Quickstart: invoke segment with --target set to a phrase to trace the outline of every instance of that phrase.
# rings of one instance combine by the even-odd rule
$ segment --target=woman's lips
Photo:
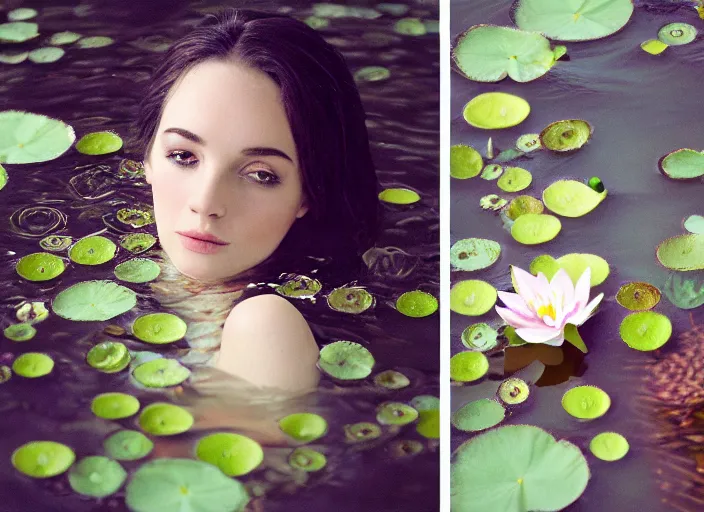
[[[202,254],[213,254],[225,248],[228,244],[219,244],[194,238],[178,233],[182,244],[187,250]]]

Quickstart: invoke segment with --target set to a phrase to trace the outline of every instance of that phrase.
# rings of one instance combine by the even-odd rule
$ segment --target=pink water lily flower
[[[590,317],[604,296],[602,292],[589,303],[590,281],[590,270],[588,266],[575,285],[565,270],[560,268],[550,282],[542,272],[535,276],[513,265],[511,269],[514,285],[518,293],[498,292],[498,296],[507,307],[495,307],[496,311],[510,326],[514,327],[517,335],[528,343],[543,343],[559,347],[565,341],[565,327],[569,324],[580,326]]]

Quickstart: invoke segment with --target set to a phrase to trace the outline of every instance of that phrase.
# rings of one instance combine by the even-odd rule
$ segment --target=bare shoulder
[[[224,326],[218,367],[262,387],[273,387],[293,391],[314,388],[318,381],[319,373],[316,367],[319,352],[315,340],[306,320],[293,304],[282,297],[276,295],[268,294],[249,298],[237,304],[228,315]]]

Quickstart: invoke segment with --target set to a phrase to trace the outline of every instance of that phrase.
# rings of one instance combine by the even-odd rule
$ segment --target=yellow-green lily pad
[[[520,243],[527,245],[534,245],[547,242],[554,239],[561,230],[561,222],[557,217],[545,214],[525,214],[518,217],[511,226],[511,234],[514,239]]]
[[[351,443],[359,443],[379,438],[381,434],[381,428],[378,424],[369,422],[358,422],[360,423],[350,424],[344,426],[345,440]]]
[[[465,328],[461,336],[461,340],[464,346],[471,350],[476,350],[484,352],[492,349],[497,346],[498,332],[492,327],[485,323],[476,323]]]
[[[492,180],[496,179],[501,176],[504,170],[502,166],[497,164],[489,164],[484,167],[481,174],[481,178],[487,180]]]
[[[280,419],[278,423],[281,430],[296,441],[306,443],[314,441],[322,437],[327,433],[328,427],[327,421],[321,416],[313,413],[294,413]]]
[[[457,179],[466,179],[478,176],[481,172],[484,166],[483,159],[480,153],[475,149],[466,145],[459,144],[451,146],[450,151],[450,176]]]
[[[505,414],[505,409],[498,401],[491,399],[479,399],[466,404],[453,413],[451,419],[452,425],[459,430],[467,432],[475,432],[496,426],[503,421]]]
[[[22,21],[36,17],[38,13],[35,9],[29,8],[18,8],[11,11],[10,10],[7,14],[8,21]]]
[[[697,30],[694,26],[687,23],[679,22],[665,24],[658,32],[658,39],[663,43],[670,46],[674,46],[688,44],[695,40],[697,35]]]
[[[498,187],[502,190],[509,193],[518,192],[523,190],[529,187],[532,181],[532,174],[528,171],[519,167],[507,167],[497,182]]]
[[[659,262],[667,268],[674,270],[685,271],[700,270],[704,269],[704,234],[686,234],[669,238],[659,244],[657,248],[656,255]]]
[[[354,78],[356,81],[367,82],[380,81],[385,80],[389,78],[391,74],[389,69],[385,67],[381,66],[367,66],[357,70],[354,74]]]
[[[412,190],[404,188],[388,188],[379,193],[379,199],[385,202],[392,204],[404,205],[413,204],[420,200],[420,195],[416,192]]]
[[[16,374],[26,378],[38,378],[50,374],[54,367],[54,362],[52,358],[46,354],[42,353],[28,352],[17,357],[13,362],[12,369]]]
[[[393,370],[387,370],[377,374],[374,378],[374,382],[377,386],[389,389],[401,389],[410,385],[410,380],[403,373]]]
[[[306,276],[296,276],[296,277],[287,281],[281,285],[276,287],[274,291],[283,296],[302,299],[305,298],[311,298],[313,297],[322,290],[322,284],[319,280],[310,278]]]
[[[140,432],[132,430],[121,430],[112,435],[104,441],[103,446],[107,454],[112,458],[118,460],[125,460],[129,461],[136,460],[146,457],[152,451],[154,444],[150,439]]]
[[[258,467],[263,461],[264,453],[260,444],[246,436],[233,433],[215,433],[202,438],[196,446],[196,457],[201,460],[217,466],[226,476],[241,476],[249,473]]]
[[[572,120],[562,120],[554,122],[547,126],[540,134],[541,146],[556,152],[563,152],[574,151],[585,145],[590,139],[593,132],[592,126],[587,122],[583,120],[574,119]]]
[[[59,120],[50,118],[46,116],[27,112],[11,110],[0,113],[0,163],[17,164],[38,163],[53,160],[65,153],[71,146],[75,140],[75,133],[72,127]]]
[[[420,36],[425,35],[427,32],[425,25],[419,18],[402,18],[394,23],[393,28],[395,32],[403,35]]]
[[[110,281],[89,281],[78,283],[60,292],[54,300],[52,306],[55,313],[63,318],[78,321],[104,321],[115,317],[133,308],[136,304],[136,295],[133,291]]]
[[[4,188],[8,181],[8,176],[7,172],[1,164],[0,167],[0,191]]]
[[[530,389],[527,383],[521,379],[514,376],[503,381],[500,385],[497,394],[501,400],[508,405],[516,405],[525,402],[528,398],[530,394]]]
[[[102,498],[114,494],[123,484],[127,477],[127,472],[119,463],[104,456],[90,456],[84,458],[71,468],[68,475],[69,483],[72,489],[79,494],[96,498]]]
[[[39,36],[38,27],[36,23],[20,21],[16,21],[14,22],[0,24],[0,43],[19,43],[27,41]]]
[[[327,462],[325,455],[317,451],[307,447],[298,447],[290,454],[288,461],[291,467],[308,472],[315,472],[321,470],[326,466]]]
[[[534,133],[521,135],[516,142],[516,148],[522,152],[527,153],[538,150],[542,147],[540,139],[540,134]]]
[[[82,37],[81,34],[69,31],[64,31],[52,35],[49,41],[49,44],[54,45],[64,45],[74,43]]]
[[[662,173],[669,178],[680,180],[689,180],[696,179],[704,175],[704,154],[689,148],[679,149],[667,154],[659,160],[659,168]]]
[[[4,52],[0,53],[0,63],[9,64],[19,64],[25,61],[29,55],[29,52]],[[2,187],[0,185],[0,190]]]
[[[190,377],[191,371],[175,359],[165,358],[158,358],[143,363],[135,367],[133,374],[134,378],[142,385],[151,388],[161,388],[179,385]]]
[[[139,254],[146,251],[155,245],[157,240],[156,237],[148,233],[131,233],[122,236],[119,241],[120,246],[134,254]]]
[[[87,155],[102,155],[112,153],[117,151],[122,148],[123,143],[122,139],[115,133],[107,131],[95,132],[84,135],[76,144],[76,150]]]
[[[641,49],[648,53],[652,55],[658,55],[668,48],[668,45],[657,39],[651,39],[645,41],[640,45]]]
[[[546,188],[543,192],[542,198],[545,205],[548,209],[557,214],[562,216],[571,218],[580,217],[590,212],[598,206],[605,198],[608,192],[605,190],[601,194],[595,191],[587,185],[581,182],[573,180],[558,180]]]
[[[704,234],[704,216],[698,215],[691,215],[685,219],[683,223],[683,227],[689,232],[695,234]]]
[[[377,422],[383,425],[404,425],[412,422],[417,419],[419,414],[417,410],[406,404],[398,402],[388,402],[378,406],[376,418]]]
[[[518,125],[526,119],[530,112],[530,105],[526,100],[518,96],[501,92],[489,92],[477,95],[465,105],[463,112],[463,116],[467,123],[477,128],[486,129],[503,129]]]
[[[608,394],[598,387],[588,385],[573,387],[565,393],[562,398],[562,405],[566,412],[572,416],[579,419],[595,419],[604,415],[609,409],[611,404],[611,400]]]
[[[452,380],[460,382],[472,382],[481,379],[488,372],[489,364],[487,357],[482,352],[470,351],[464,351],[458,353],[451,357],[450,362],[450,376]]]
[[[334,290],[327,296],[327,302],[329,307],[336,311],[352,314],[360,314],[367,310],[375,304],[374,296],[362,287],[342,287]]]
[[[670,339],[672,332],[672,324],[668,317],[659,313],[651,311],[642,311],[640,312],[632,313],[625,317],[620,326],[619,331],[621,338],[629,347],[641,351],[650,351],[655,350],[661,347]]]
[[[438,300],[431,294],[418,290],[415,290],[406,292],[399,296],[396,302],[396,309],[401,313],[406,316],[414,318],[419,318],[428,316],[436,312],[438,308]]]
[[[488,312],[495,305],[497,298],[497,290],[490,284],[481,280],[465,280],[456,283],[452,288],[450,292],[450,309],[457,313],[470,316],[479,316]]]
[[[132,326],[132,330],[135,336],[142,341],[152,344],[165,344],[174,342],[183,338],[187,331],[187,325],[182,319],[175,315],[168,313],[153,313],[141,316],[135,320]]]
[[[661,297],[661,293],[659,289],[651,284],[644,282],[631,282],[622,285],[617,293],[616,298],[618,303],[625,308],[634,311],[650,310],[658,304]]]
[[[34,253],[23,257],[16,263],[16,272],[25,279],[36,282],[47,281],[55,278],[63,273],[65,269],[64,261],[58,256],[48,253]]]
[[[350,341],[337,341],[324,346],[320,351],[320,357],[318,363],[321,369],[333,377],[342,380],[354,380],[363,379],[370,375],[375,362],[373,355],[363,345]]]
[[[114,273],[117,278],[123,281],[133,283],[144,283],[155,280],[160,274],[160,266],[154,261],[144,258],[135,258],[119,264],[114,268]]]
[[[590,274],[590,287],[596,286],[604,282],[610,273],[609,265],[607,261],[599,256],[585,253],[571,253],[556,259],[548,255],[541,255],[535,258],[531,263],[529,267],[529,271],[536,276],[540,271],[550,280],[560,268],[564,269],[572,280],[575,285],[588,266],[591,269]]]
[[[490,195],[483,196],[480,200],[480,205],[483,209],[496,211],[502,209],[508,202],[507,200],[502,198],[495,194],[488,194]]]
[[[116,373],[125,369],[130,363],[132,358],[130,352],[122,342],[106,341],[98,344],[91,348],[87,354],[86,361],[90,366],[105,373]]]
[[[459,240],[453,244],[450,250],[450,257],[451,265],[456,269],[466,271],[474,271],[484,269],[493,265],[498,259],[501,253],[501,246],[497,242],[487,239],[473,238]]]
[[[142,429],[149,434],[157,436],[167,436],[180,434],[189,430],[194,423],[194,419],[190,412],[183,408],[169,403],[156,402],[149,405],[142,410],[139,419],[139,424]]]
[[[67,249],[73,244],[73,240],[71,236],[55,235],[50,235],[40,240],[40,247],[45,250],[55,252],[59,252]]]
[[[63,49],[55,47],[41,47],[43,48],[38,48],[29,52],[28,57],[29,60],[35,63],[41,64],[46,63],[52,63],[58,61],[66,53]]]
[[[431,409],[433,410],[419,411],[419,419],[416,425],[416,432],[423,437],[429,439],[440,439],[440,413],[439,409]]]
[[[111,260],[115,255],[117,247],[112,241],[105,237],[96,235],[81,239],[72,246],[68,253],[70,259],[76,263],[87,265],[99,265]]]
[[[110,420],[126,418],[137,413],[140,407],[140,402],[136,397],[124,393],[116,392],[110,392],[98,395],[94,398],[91,404],[91,410],[97,417]]]
[[[604,461],[610,462],[620,460],[628,453],[630,446],[626,438],[621,434],[614,432],[602,432],[590,440],[589,448],[593,455]]]
[[[104,47],[113,44],[114,40],[112,38],[105,36],[93,36],[91,37],[85,37],[77,42],[76,47],[81,49],[98,48]]]
[[[515,220],[522,215],[529,213],[536,214],[541,214],[544,210],[544,206],[541,200],[527,195],[521,195],[512,199],[506,210],[506,214],[509,219]]]
[[[68,470],[75,460],[75,454],[73,450],[67,446],[63,444],[51,441],[32,441],[21,446],[14,451],[11,458],[12,465],[19,471],[24,474],[33,478],[50,478],[61,474]]]
[[[13,324],[5,328],[3,332],[5,337],[13,341],[18,342],[23,342],[31,340],[36,334],[36,329],[29,323],[20,323],[16,324]]]

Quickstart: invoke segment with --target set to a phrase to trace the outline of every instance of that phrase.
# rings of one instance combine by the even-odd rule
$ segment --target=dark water
[[[84,364],[85,352],[98,341],[109,339],[102,331],[109,323],[128,328],[134,318],[149,311],[176,311],[199,321],[200,330],[218,322],[198,311],[206,306],[228,307],[228,294],[189,293],[178,280],[163,283],[159,293],[151,285],[130,285],[138,294],[137,308],[108,322],[73,323],[53,315],[37,325],[37,337],[23,344],[1,339],[4,365],[24,351],[49,353],[57,363],[51,375],[33,381],[16,376],[0,386],[0,510],[4,512],[124,510],[123,491],[101,501],[80,497],[69,489],[66,475],[39,481],[22,476],[9,464],[12,451],[28,441],[46,439],[70,445],[78,457],[101,454],[104,437],[121,428],[136,428],[132,419],[111,422],[93,417],[89,403],[97,393],[120,390],[137,395],[143,404],[167,399],[190,409],[197,419],[192,432],[169,439],[157,439],[153,455],[192,457],[195,441],[208,431],[239,431],[263,442],[266,460],[256,471],[240,479],[252,490],[265,489],[265,496],[253,499],[249,509],[272,511],[320,510],[437,511],[439,466],[437,441],[423,439],[412,424],[401,428],[384,427],[381,439],[355,446],[344,442],[343,425],[363,421],[374,421],[376,405],[388,400],[407,401],[418,395],[439,395],[439,314],[423,319],[405,318],[392,307],[400,293],[418,288],[438,296],[439,57],[437,33],[416,37],[399,35],[392,30],[397,17],[387,14],[374,20],[336,18],[321,32],[344,53],[352,70],[378,64],[390,68],[391,76],[387,81],[359,83],[367,114],[374,160],[383,186],[405,186],[420,192],[421,202],[409,207],[384,207],[384,227],[368,272],[358,275],[316,274],[324,286],[322,293],[355,280],[376,296],[376,308],[357,316],[331,311],[321,297],[316,303],[295,301],[322,343],[344,338],[367,345],[377,360],[376,372],[392,368],[408,374],[412,385],[397,392],[382,391],[366,382],[341,386],[323,377],[320,391],[293,401],[273,401],[245,394],[241,384],[211,370],[193,365],[193,380],[176,389],[149,391],[135,389],[125,374],[103,375]],[[159,35],[166,43],[178,39],[206,13],[224,5],[285,11],[301,19],[313,13],[309,2],[232,2],[162,0],[151,2],[5,2],[4,8],[29,7],[38,9],[40,40],[24,44],[29,50],[50,34],[66,30],[115,38],[114,45],[98,49],[66,48],[66,55],[55,64],[26,63],[0,66],[0,110],[24,110],[60,119],[74,127],[78,138],[92,131],[115,130],[127,145],[115,154],[98,157],[82,155],[73,148],[56,160],[42,164],[6,165],[10,181],[0,193],[0,272],[2,328],[16,322],[15,311],[25,301],[40,301],[48,308],[58,292],[81,280],[113,278],[113,267],[131,256],[119,248],[115,260],[92,269],[70,264],[58,279],[42,284],[26,282],[15,273],[14,265],[21,256],[40,251],[39,240],[47,234],[71,235],[76,239],[96,232],[116,241],[122,231],[156,232],[154,224],[137,231],[111,220],[118,209],[152,201],[149,190],[141,180],[118,180],[117,169],[122,158],[141,159],[130,146],[129,128],[145,83],[161,54],[130,44],[146,36]],[[277,432],[275,420],[293,411],[321,413],[329,422],[329,433],[314,445],[327,454],[328,468],[309,477],[287,469],[286,459],[292,448]],[[419,1],[406,15],[437,21],[437,6]],[[421,442],[424,449],[418,455],[398,457],[398,441],[411,439]],[[120,337],[133,350],[151,349]],[[136,469],[140,463],[124,463],[128,471]],[[374,7],[374,2],[354,2],[359,6]],[[158,257],[158,249],[144,255]]]
[[[651,56],[640,49],[641,42],[657,37],[658,28],[669,22],[684,21],[704,30],[704,24],[692,7],[671,2],[639,2],[628,25],[614,36],[590,42],[566,43],[570,60],[558,62],[545,76],[523,85],[508,79],[496,84],[475,83],[453,72],[451,80],[451,144],[469,144],[484,154],[489,136],[500,150],[512,147],[517,137],[525,133],[537,133],[554,120],[581,118],[594,126],[593,140],[579,151],[565,156],[542,151],[515,164],[533,173],[532,187],[519,193],[540,197],[542,190],[555,180],[564,178],[582,180],[599,175],[610,194],[598,208],[580,219],[562,219],[562,231],[554,241],[536,246],[522,246],[513,240],[496,213],[480,209],[479,198],[498,191],[495,182],[479,179],[453,180],[451,198],[451,242],[470,237],[488,238],[501,243],[502,255],[494,266],[481,272],[452,272],[452,283],[466,279],[484,279],[501,290],[510,290],[509,264],[526,269],[535,256],[586,252],[600,255],[611,264],[611,275],[591,294],[606,293],[599,313],[579,329],[590,351],[583,360],[568,346],[562,373],[548,366],[554,385],[535,387],[533,404],[509,417],[503,424],[533,424],[578,444],[587,457],[592,475],[584,495],[567,509],[571,511],[704,510],[704,481],[697,472],[693,449],[702,449],[701,442],[689,441],[689,447],[674,450],[653,439],[669,425],[643,408],[642,396],[648,396],[648,367],[658,357],[668,357],[684,347],[680,336],[691,328],[689,312],[675,308],[664,295],[655,310],[668,316],[673,322],[673,337],[658,354],[634,352],[618,337],[619,324],[628,312],[613,300],[620,285],[630,281],[645,281],[662,288],[669,273],[655,259],[655,248],[663,239],[683,233],[682,219],[702,212],[703,182],[680,183],[669,180],[658,172],[657,159],[678,148],[703,149],[704,118],[701,106],[702,60],[704,45],[700,35],[692,44],[669,48],[659,56]],[[532,105],[529,117],[519,126],[504,130],[483,131],[469,126],[462,117],[463,106],[474,96],[488,91],[502,91],[522,96]],[[450,37],[454,38],[474,24],[513,25],[509,16],[509,0],[452,0]],[[566,415],[559,402],[564,391],[578,383],[597,385],[609,393],[613,404],[604,418],[582,423]],[[621,431],[631,442],[631,452],[621,461],[608,463],[597,460],[588,450],[589,439],[601,431]],[[452,353],[463,350],[460,337],[464,328],[474,322],[501,323],[495,312],[479,318],[451,315]],[[453,388],[453,410],[482,395],[478,385]],[[493,357],[494,379],[502,379],[502,354]],[[471,436],[453,428],[453,450]],[[694,323],[704,323],[703,307],[691,311]]]

